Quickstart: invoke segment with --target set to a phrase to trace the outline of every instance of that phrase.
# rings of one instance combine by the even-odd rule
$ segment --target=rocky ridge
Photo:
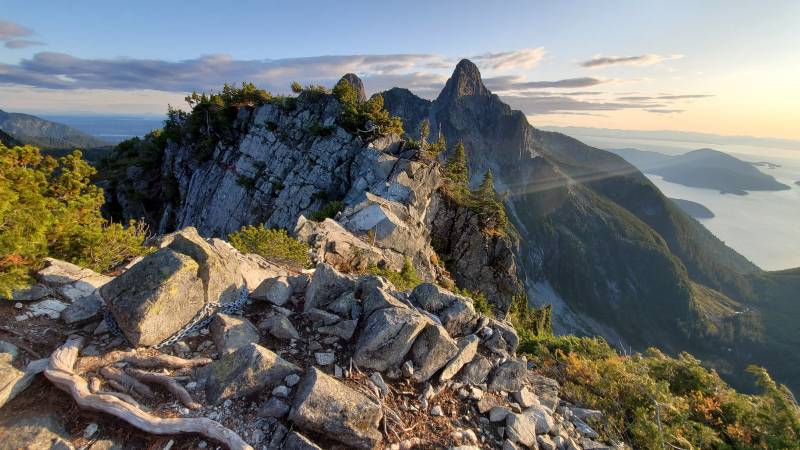
[[[100,280],[89,295],[100,295],[99,313],[75,322],[86,341],[75,368],[99,392],[113,391],[130,383],[128,401],[160,417],[207,417],[233,430],[252,448],[500,448],[595,449],[612,447],[601,443],[587,421],[596,420],[602,413],[582,410],[558,399],[559,383],[540,375],[517,351],[519,340],[511,324],[476,313],[471,300],[428,282],[403,293],[382,277],[342,273],[322,260],[312,270],[297,271],[270,262],[256,255],[243,255],[219,239],[204,239],[191,227],[160,238],[161,249],[142,258],[111,278],[55,260],[36,275],[40,282],[20,297],[20,323],[30,320],[27,314],[57,295],[54,290],[89,280]],[[20,379],[41,370],[42,361],[30,363],[26,372],[13,368],[22,363],[14,346],[3,343],[4,385],[15,383],[4,402],[23,392]],[[158,374],[175,380],[188,397],[153,390],[141,382],[143,369],[164,356],[176,358]],[[244,289],[248,300],[226,314],[217,309],[211,321],[186,330],[185,325],[211,304],[225,305],[226,294]],[[113,430],[95,428],[78,437],[60,433],[63,448],[81,447],[96,433],[114,440]],[[175,436],[174,440],[204,447],[209,443],[198,438]],[[177,331],[179,339],[157,349],[144,347],[159,344]],[[99,317],[108,309],[120,332]],[[187,311],[180,315],[164,311]],[[188,302],[186,294],[197,296]]]

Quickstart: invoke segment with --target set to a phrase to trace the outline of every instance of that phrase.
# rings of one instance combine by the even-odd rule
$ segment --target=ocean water
[[[675,154],[706,147],[725,152],[745,161],[756,162],[764,161],[779,165],[775,168],[759,167],[761,171],[775,177],[778,181],[792,188],[784,191],[754,191],[744,196],[721,194],[717,190],[688,187],[665,181],[660,176],[646,175],[668,197],[685,199],[703,204],[715,214],[715,218],[699,220],[709,230],[728,245],[765,270],[777,270],[800,267],[800,186],[794,183],[800,180],[800,149],[763,147],[744,145],[720,145],[715,143],[648,139],[632,139],[585,136],[573,136],[590,145],[600,148],[622,148],[626,147]]]
[[[156,116],[125,116],[61,115],[41,115],[44,119],[66,124],[83,132],[105,141],[114,144],[133,137],[141,137],[153,130],[163,127],[164,117]]]

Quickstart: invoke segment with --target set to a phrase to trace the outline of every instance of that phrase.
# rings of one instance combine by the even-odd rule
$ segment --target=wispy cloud
[[[17,64],[0,64],[0,83],[56,89],[150,89],[174,92],[217,89],[226,82],[252,81],[271,90],[284,91],[292,80],[300,80],[307,83],[331,83],[347,72],[355,72],[367,80],[372,79],[376,86],[384,86],[380,79],[393,80],[402,75],[408,81],[430,87],[431,83],[445,80],[441,76],[424,71],[424,66],[440,63],[444,58],[437,55],[421,54],[349,55],[257,60],[238,60],[224,54],[210,55],[179,61],[171,61],[123,58],[113,59],[85,59],[62,53],[50,52],[41,52],[28,59],[23,59]]]
[[[528,115],[551,114],[561,114],[592,111],[613,111],[631,109],[659,109],[667,105],[659,103],[655,103],[644,104],[636,102],[598,101],[589,101],[569,96],[559,95],[538,95],[532,94],[523,96],[511,95],[502,96],[502,99],[514,108],[519,109]]]
[[[4,46],[9,49],[20,49],[29,47],[34,46],[44,45],[43,42],[24,39],[14,39],[5,42]]]
[[[30,29],[10,21],[2,19],[0,19],[0,40],[8,40],[32,35],[33,31]]]
[[[686,110],[680,109],[646,109],[647,112],[661,114],[666,114],[681,113],[685,111]]]
[[[497,91],[527,90],[532,89],[555,88],[569,88],[573,89],[590,87],[609,82],[613,80],[590,77],[569,78],[560,80],[548,81],[525,81],[521,76],[500,76],[483,79],[489,89]]]
[[[546,52],[543,47],[537,47],[497,53],[486,53],[481,55],[477,55],[470,58],[474,62],[481,68],[493,70],[504,70],[524,68],[530,68],[538,64],[543,58]]]
[[[618,100],[633,101],[640,101],[663,100],[686,100],[699,99],[713,97],[713,95],[709,94],[681,94],[677,95],[668,95],[646,96],[627,96],[619,97]]]
[[[644,66],[657,64],[665,61],[679,59],[684,56],[678,54],[672,55],[644,54],[643,55],[625,56],[606,56],[598,55],[589,60],[582,62],[580,65],[587,68],[596,68],[619,65],[631,65]]]
[[[0,19],[0,42],[4,42],[4,46],[9,49],[19,49],[37,45],[43,45],[43,43],[27,39],[22,39],[34,35],[33,30],[8,20]]]

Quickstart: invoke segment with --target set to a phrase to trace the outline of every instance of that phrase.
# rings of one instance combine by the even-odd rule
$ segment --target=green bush
[[[320,222],[328,218],[334,218],[336,214],[344,209],[345,205],[343,201],[330,201],[324,206],[319,210],[311,214],[310,218],[315,221]]]
[[[309,246],[289,236],[284,229],[266,229],[261,223],[257,226],[246,226],[228,236],[230,244],[243,253],[253,253],[275,262],[285,264],[297,268],[303,268],[310,267]]]
[[[366,272],[374,275],[386,277],[399,291],[406,291],[414,288],[423,282],[422,281],[417,274],[410,260],[406,257],[401,271],[394,271],[390,269],[371,264],[367,267]]]
[[[383,96],[376,95],[364,102],[359,102],[357,90],[346,80],[342,79],[337,83],[332,92],[342,106],[342,112],[340,118],[340,123],[348,132],[361,135],[370,138],[384,135],[395,134],[399,136],[403,134],[402,119],[391,115],[384,107]],[[376,126],[375,130],[367,129],[370,122]]]
[[[476,311],[484,316],[495,317],[494,312],[484,293],[471,291],[467,289],[463,289],[456,286],[450,289],[452,292],[470,298]]]
[[[700,361],[687,353],[672,358],[654,349],[630,356],[617,354],[603,339],[545,335],[524,342],[519,349],[536,362],[538,367],[560,381],[563,395],[566,399],[586,407],[602,410],[606,418],[591,425],[605,437],[626,442],[634,448],[647,449],[677,448],[688,449],[797,449],[800,441],[800,409],[786,387],[777,385],[763,368],[752,367],[748,370],[755,376],[763,392],[758,395],[744,395],[730,388],[716,373],[701,366]]]
[[[302,86],[299,82],[295,81],[293,81],[290,86],[293,93],[298,94],[302,92],[303,90]]]
[[[127,228],[117,223],[110,223],[101,216],[100,209],[104,202],[102,190],[91,182],[90,177],[96,173],[95,169],[82,159],[80,150],[58,159],[42,155],[37,148],[29,146],[8,148],[0,144],[0,256],[0,296],[9,296],[13,289],[26,287],[30,282],[30,272],[39,268],[44,257],[48,256],[65,260],[101,272],[108,271],[124,261],[148,251],[142,244],[147,235],[145,225],[132,222]]]

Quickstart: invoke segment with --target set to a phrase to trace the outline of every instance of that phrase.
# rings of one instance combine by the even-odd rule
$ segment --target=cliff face
[[[428,217],[431,234],[432,243],[438,255],[452,274],[457,285],[475,292],[480,292],[493,301],[495,308],[502,313],[508,311],[515,295],[521,294],[524,289],[519,279],[515,257],[518,246],[516,241],[506,236],[486,236],[481,231],[478,215],[466,207],[456,204],[440,194],[433,198]]]
[[[105,183],[110,209],[120,220],[144,218],[159,234],[194,225],[201,235],[223,237],[245,225],[256,224],[287,229],[312,246],[317,260],[326,262],[342,270],[363,270],[372,263],[399,271],[408,258],[422,277],[430,281],[454,277],[461,287],[484,293],[502,317],[507,312],[513,294],[519,291],[511,243],[505,238],[483,236],[472,212],[444,204],[437,193],[442,183],[439,163],[421,162],[416,151],[404,149],[397,136],[368,140],[345,131],[337,122],[342,108],[335,96],[325,94],[313,96],[302,93],[291,108],[271,103],[255,108],[241,107],[232,128],[237,131],[235,141],[219,143],[210,158],[200,158],[190,143],[168,142],[156,162],[130,164],[120,178],[108,177]],[[335,206],[335,220],[315,221],[307,219],[323,208]],[[437,255],[430,243],[433,234],[444,244],[442,255]],[[440,265],[438,259],[455,260],[450,274]],[[344,78],[358,88],[360,81],[351,74]]]

